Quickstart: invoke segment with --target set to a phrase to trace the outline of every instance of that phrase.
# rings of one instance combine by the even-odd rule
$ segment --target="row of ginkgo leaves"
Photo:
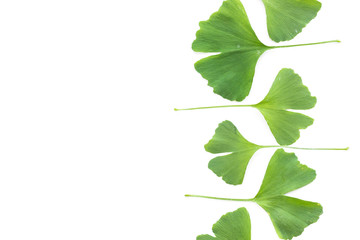
[[[307,87],[303,85],[300,77],[291,69],[282,69],[277,76],[269,92],[260,103],[249,105],[233,105],[178,109],[174,110],[187,110],[228,107],[253,107],[258,109],[264,117],[273,135],[280,146],[262,146],[247,141],[230,121],[225,121],[219,124],[212,139],[205,146],[206,151],[213,153],[230,153],[227,155],[216,157],[209,162],[209,168],[228,184],[237,185],[242,183],[248,163],[255,152],[260,149],[274,147],[279,148],[308,149],[315,150],[315,148],[302,148],[290,147],[300,136],[299,130],[304,129],[313,123],[313,119],[305,115],[287,110],[304,110],[314,108],[317,99],[311,95]],[[194,51],[220,53],[198,61],[195,65],[196,70],[208,81],[209,86],[213,87],[215,93],[229,100],[241,101],[249,94],[254,76],[256,64],[262,53],[268,50],[278,48],[312,45],[339,41],[328,41],[315,43],[280,46],[266,46],[258,39],[251,26],[242,3],[238,0],[226,0],[217,12],[211,15],[209,20],[200,22],[200,29],[197,33],[192,47]],[[322,212],[322,208],[320,204],[290,197],[283,195],[308,184],[314,180],[316,176],[315,171],[300,163],[294,153],[287,153],[282,149],[278,149],[272,157],[268,165],[260,190],[253,199],[233,199],[194,195],[185,195],[189,197],[198,197],[222,200],[241,201],[251,201],[260,205],[269,215],[279,237],[283,239],[290,239],[301,234],[307,226],[317,221]],[[266,10],[268,31],[271,39],[276,42],[291,40],[316,16],[322,4],[315,0],[263,0]],[[223,216],[212,228],[216,238],[209,235],[199,235],[196,240],[251,240],[251,227],[249,214],[244,207]],[[347,150],[347,148],[324,148],[320,150]]]

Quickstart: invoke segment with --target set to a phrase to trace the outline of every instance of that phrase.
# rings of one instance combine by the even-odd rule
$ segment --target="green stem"
[[[330,41],[326,41],[313,43],[301,44],[291,45],[275,46],[268,46],[271,48],[285,48],[292,47],[305,46],[316,45],[330,43],[339,43],[342,41],[336,40],[332,40]]]
[[[212,199],[219,200],[234,201],[252,201],[255,199],[242,199],[226,198],[214,197],[208,196],[198,195],[194,195],[186,194],[185,197],[190,197],[201,198]]]
[[[242,107],[253,107],[256,105],[223,105],[219,106],[213,106],[201,107],[189,108],[177,109],[179,108],[174,108],[174,111],[177,111],[192,110],[209,109],[218,108],[225,108]]]
[[[300,147],[284,146],[278,146],[280,145],[276,146],[275,145],[273,146],[262,146],[260,147],[267,148],[285,148],[290,149],[307,150],[348,150],[349,148],[350,147],[342,148],[304,148]]]

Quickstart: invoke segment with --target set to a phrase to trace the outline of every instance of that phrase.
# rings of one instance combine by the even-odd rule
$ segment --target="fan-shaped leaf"
[[[197,240],[251,240],[251,226],[250,217],[247,210],[244,208],[240,208],[235,211],[228,213],[222,216],[218,222],[213,225],[213,231],[216,237],[213,237],[209,235],[198,235]]]
[[[293,69],[284,68],[280,70],[273,83],[268,93],[265,97],[261,102],[257,104],[257,107],[270,108],[280,109],[284,110],[288,109],[301,110],[310,109],[314,107],[316,103],[316,97],[311,96],[311,94],[307,87],[303,85],[301,77],[292,70]]]
[[[294,143],[300,136],[299,129],[304,129],[313,124],[313,119],[305,115],[298,113],[291,112],[283,110],[271,109],[263,109],[259,108],[259,112],[260,111],[264,117],[271,131],[277,142],[281,145],[290,145]]]
[[[255,198],[258,199],[264,198],[268,198],[274,196],[282,195],[307,185],[313,181],[316,177],[316,172],[304,165],[300,164],[300,163],[294,153],[287,153],[282,149],[280,149],[275,152],[270,161],[267,168],[262,184],[258,193]]]
[[[269,35],[272,40],[276,42],[285,41],[293,39],[311,20],[315,18],[317,14],[321,7],[321,3],[315,0],[262,0],[265,6],[267,18],[267,26]]]
[[[274,154],[270,161],[264,177],[263,182],[258,193],[254,199],[269,215],[279,237],[283,239],[290,239],[301,234],[304,230],[304,228],[317,221],[322,212],[322,208],[320,204],[289,197],[282,195],[302,187],[310,183],[315,179],[316,175],[315,171],[299,163],[294,153],[287,153],[283,150],[279,149]]]
[[[302,81],[299,75],[295,73],[292,69],[288,69],[284,68],[279,72],[269,92],[263,100],[255,106],[262,114],[267,122],[272,133],[277,141],[281,145],[289,145],[295,142],[300,136],[299,129],[304,129],[313,124],[313,119],[302,114],[286,111],[288,109],[309,109],[315,106],[316,102],[316,98],[312,96],[307,87],[303,85]]]
[[[281,239],[291,239],[294,237],[301,235],[305,228],[311,224],[316,222],[319,218],[319,217],[323,212],[322,207],[319,203],[311,202],[289,197],[285,196],[278,196],[270,198],[257,201],[257,202],[269,215],[276,231],[278,235]]]
[[[337,40],[303,44],[280,46],[267,46],[259,40],[252,28],[242,3],[238,0],[225,0],[219,10],[210,16],[209,20],[200,22],[200,28],[196,34],[196,38],[192,45],[193,50],[197,52],[217,53],[219,54],[207,57],[195,63],[195,68],[204,78],[208,80],[208,85],[212,87],[215,93],[229,100],[242,101],[249,93],[255,72],[255,68],[258,60],[263,53],[270,49],[312,45],[336,42],[341,42]],[[271,37],[278,41],[287,38],[293,38],[316,14],[321,4],[315,0],[263,0],[268,14],[268,26]]]
[[[255,150],[259,149],[259,146],[248,141],[242,136],[232,122],[228,121],[224,121],[219,124],[218,128],[215,130],[215,134],[209,142],[205,146],[206,151],[213,153],[221,153],[234,152],[246,150],[251,150],[255,149]]]
[[[219,10],[210,16],[209,20],[200,22],[200,29],[196,34],[196,39],[192,45],[193,50],[199,52],[229,52],[241,50],[244,51],[254,50],[252,48],[265,47],[257,37],[251,26],[245,10],[242,4],[239,0],[225,0]]]
[[[220,123],[213,137],[205,146],[205,150],[211,153],[232,153],[230,154],[213,158],[209,163],[208,166],[218,177],[222,177],[225,182],[232,185],[240,185],[243,181],[247,166],[250,160],[256,151],[262,148],[274,148],[279,147],[286,148],[312,150],[348,150],[348,148],[304,148],[284,146],[267,146],[254,144],[246,140],[239,132],[232,122],[226,121]],[[264,192],[272,192],[275,194],[281,193],[282,194],[286,193],[282,187],[283,181],[273,177],[269,178],[273,180],[271,181],[280,180],[272,185],[270,190],[266,190],[269,181],[263,181],[265,182],[260,191],[259,196]],[[304,171],[303,165],[299,165],[299,170],[301,174],[306,173],[309,181],[315,178],[315,173],[311,170]],[[267,177],[268,176],[277,174],[270,173],[278,171],[271,165],[269,165]],[[296,172],[286,173],[291,181],[291,177],[300,177],[296,175]],[[294,161],[289,161],[284,163],[284,167],[290,164],[294,164]],[[296,168],[289,165],[287,169],[294,171]],[[299,114],[297,113],[283,111],[287,114]],[[291,158],[288,154],[285,159]],[[291,157],[296,159],[295,154]],[[288,181],[286,186],[290,186]],[[296,188],[287,190],[288,192]]]
[[[210,161],[208,166],[217,176],[222,177],[225,182],[229,184],[236,185],[241,184],[243,180],[248,163],[251,158],[256,151],[261,148],[261,147],[248,141],[242,136],[234,125],[229,121],[225,121],[220,123],[213,137],[205,146],[205,150],[211,153],[225,153],[232,152],[231,154],[214,158]]]
[[[202,107],[182,109],[174,109],[177,110],[189,110],[214,108],[233,107],[253,107],[258,109],[262,114],[267,122],[272,133],[277,141],[281,145],[289,145],[295,142],[300,136],[300,129],[305,129],[313,123],[313,119],[305,115],[288,111],[286,110],[303,110],[312,108],[316,103],[316,98],[312,96],[307,87],[303,85],[301,78],[291,69],[284,68],[277,75],[271,88],[265,98],[259,103],[251,105],[230,105],[220,106]]]
[[[241,101],[247,97],[250,91],[255,71],[255,67],[258,59],[263,52],[263,50],[255,51],[251,50],[244,52],[242,51],[230,52],[212,56],[202,59],[195,64],[195,68],[202,76],[204,78],[208,80],[208,85],[214,89],[214,93],[218,94],[224,98],[231,100]]]
[[[312,182],[315,178],[316,174],[314,170],[306,166],[299,163],[294,153],[287,153],[283,150],[279,149],[274,154],[269,162],[262,184],[256,196],[252,199],[243,199],[225,198],[196,195],[184,195],[188,197],[198,197],[210,199],[237,201],[251,201],[256,203],[262,207],[269,215],[276,231],[279,237],[283,239],[290,239],[301,234],[307,226],[317,221],[322,213],[322,206],[318,203],[306,201],[283,195],[302,187]],[[201,235],[204,237],[197,240],[206,240],[211,239],[209,235]],[[222,228],[226,231],[231,233],[231,229]]]
[[[254,76],[256,63],[263,52],[270,48],[259,41],[251,26],[242,3],[238,0],[226,0],[218,11],[211,15],[210,20],[200,22],[200,29],[196,35],[196,39],[193,43],[192,47],[195,52],[221,52],[220,54],[208,57],[198,61],[195,65],[196,70],[208,81],[209,86],[213,87],[214,92],[229,100],[241,101],[248,95],[252,84],[252,80]]]

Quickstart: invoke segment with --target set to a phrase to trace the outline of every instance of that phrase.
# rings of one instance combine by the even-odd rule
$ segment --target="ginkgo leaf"
[[[271,198],[256,201],[269,215],[276,231],[278,235],[281,239],[291,239],[294,237],[301,235],[305,228],[311,224],[317,222],[320,216],[323,212],[322,206],[318,203],[307,201],[302,200],[285,196],[279,196]]]
[[[255,197],[251,199],[244,199],[224,198],[196,195],[184,195],[188,197],[198,197],[211,199],[237,201],[251,201],[256,203],[262,207],[269,215],[276,231],[279,237],[283,239],[291,239],[301,234],[306,227],[318,220],[323,211],[322,206],[318,203],[303,200],[283,195],[309,184],[315,179],[316,175],[314,170],[300,163],[294,153],[286,153],[283,149],[279,149],[273,155],[269,163],[261,186],[259,191]]]
[[[290,145],[294,143],[300,136],[299,129],[305,129],[309,126],[313,124],[313,119],[305,115],[288,111],[282,110],[273,109],[259,108],[259,112],[260,111],[264,117],[271,131],[277,142],[281,145]]]
[[[213,237],[209,235],[198,235],[197,240],[251,240],[251,226],[250,217],[248,211],[244,208],[240,208],[235,211],[228,213],[222,216],[219,221],[214,224],[212,230],[216,237]]]
[[[238,50],[245,50],[243,51],[253,50],[254,46],[261,47],[266,47],[257,37],[251,26],[245,10],[242,4],[239,0],[225,0],[217,12],[213,13],[207,21],[202,21],[199,23],[200,29],[196,34],[196,39],[192,45],[193,50],[199,52],[230,52]]]
[[[202,76],[204,78],[208,80],[208,85],[213,88],[215,93],[227,99],[232,100],[241,101],[247,97],[250,91],[255,71],[255,67],[258,59],[263,52],[263,50],[255,51],[250,50],[245,52],[230,52],[212,56],[202,59],[195,64],[195,68]]]
[[[213,137],[205,146],[205,150],[211,153],[225,153],[232,152],[231,154],[214,158],[209,163],[208,167],[218,176],[223,178],[226,183],[234,185],[241,184],[243,180],[248,163],[251,158],[256,151],[261,148],[261,147],[248,141],[242,136],[234,125],[229,121],[225,121],[220,123]]]
[[[289,197],[282,195],[297,189],[309,184],[315,179],[316,175],[314,170],[304,165],[300,164],[294,153],[286,153],[284,150],[280,149],[275,152],[268,165],[262,184],[258,193],[253,200],[261,206],[269,215],[272,221],[278,236],[283,239],[291,239],[296,236],[299,236],[304,230],[304,228],[317,221],[322,213],[322,208],[320,204]]]
[[[242,3],[238,0],[225,0],[217,12],[213,13],[207,21],[200,21],[200,28],[196,34],[196,38],[192,45],[192,49],[197,52],[218,53],[202,59],[195,63],[195,68],[204,78],[208,80],[208,85],[212,87],[214,92],[225,98],[230,100],[241,101],[249,94],[251,88],[257,62],[261,55],[267,50],[277,48],[319,44],[319,43],[302,44],[289,46],[267,46],[259,40],[252,28]],[[320,43],[335,42],[340,41],[328,41]]]
[[[316,103],[316,97],[311,96],[309,89],[304,85],[303,85],[301,77],[297,74],[292,69],[284,68],[280,70],[273,83],[268,93],[263,100],[256,105],[258,107],[263,108],[280,109],[284,110],[288,109],[301,110],[310,109],[314,107]]]
[[[314,107],[316,103],[316,98],[312,96],[307,87],[303,85],[301,77],[292,70],[284,68],[278,74],[275,79],[273,84],[265,98],[259,103],[254,106],[261,112],[269,126],[270,129],[275,138],[280,145],[289,145],[295,142],[300,136],[299,129],[304,129],[313,124],[313,119],[303,114],[285,111],[289,109],[300,110],[310,109]]]
[[[218,127],[215,131],[215,135],[213,137],[205,146],[206,151],[213,153],[220,153],[235,152],[247,150],[255,151],[259,149],[259,146],[248,141],[242,136],[234,125],[234,124],[229,121],[223,121]]]
[[[220,123],[215,131],[215,133],[211,140],[205,145],[205,151],[216,154],[221,153],[231,153],[226,155],[216,157],[209,161],[208,167],[219,177],[221,177],[227,184],[236,185],[242,184],[248,164],[250,160],[256,151],[262,148],[279,148],[277,147],[294,149],[313,150],[346,150],[349,148],[304,148],[285,146],[272,146],[258,145],[248,141],[242,136],[234,124],[227,120]],[[276,188],[280,190],[281,183]],[[298,114],[296,113],[286,112],[290,114]]]
[[[315,0],[262,0],[265,6],[267,18],[267,26],[269,35],[272,40],[276,42],[285,41],[293,39],[296,35],[300,33],[305,26],[313,19],[315,18],[317,14],[321,7],[321,3]]]
[[[283,68],[285,69],[280,70],[273,83],[268,93],[262,101],[256,104],[250,105],[230,105],[220,106],[204,107],[184,109],[175,109],[178,110],[188,110],[212,108],[233,107],[253,107],[258,109],[264,117],[271,131],[277,142],[281,145],[292,145],[300,136],[300,129],[305,129],[313,123],[313,119],[300,113],[291,112],[287,110],[304,110],[313,108],[316,103],[316,98],[312,96],[307,87],[303,85],[301,77],[291,69]]]
[[[251,26],[242,3],[238,0],[225,0],[217,13],[212,14],[209,20],[200,22],[200,29],[196,35],[196,39],[193,43],[192,47],[195,52],[221,52],[221,54],[208,57],[198,61],[195,65],[196,70],[208,81],[209,86],[213,87],[214,92],[227,99],[241,101],[247,96],[250,90],[255,71],[255,67],[258,60],[262,53],[268,49],[257,37]]]
[[[261,186],[255,198],[259,200],[259,199],[268,198],[288,193],[292,191],[307,185],[313,181],[316,177],[316,172],[312,169],[300,163],[294,153],[287,153],[282,149],[278,149],[274,154],[271,159],[269,163]]]

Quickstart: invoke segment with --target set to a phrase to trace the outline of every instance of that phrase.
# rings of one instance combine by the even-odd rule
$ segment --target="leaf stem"
[[[330,43],[339,43],[342,41],[338,40],[333,40],[329,41],[325,41],[313,43],[301,44],[291,45],[275,46],[270,46],[270,48],[285,48],[292,47],[305,46],[316,45]]]
[[[348,150],[349,148],[350,147],[342,148],[315,148],[299,147],[285,146],[276,145],[272,146],[262,146],[260,147],[267,148],[283,148],[290,149],[307,150]]]
[[[220,108],[224,108],[241,107],[253,107],[256,105],[222,105],[220,106],[212,106],[202,107],[186,108],[181,109],[175,108],[174,107],[174,111],[178,111],[191,110],[196,110],[207,109]]]
[[[210,199],[220,200],[231,201],[240,201],[245,202],[250,201],[254,201],[254,199],[243,199],[227,198],[213,197],[209,196],[197,195],[185,194],[185,197],[203,198]]]

